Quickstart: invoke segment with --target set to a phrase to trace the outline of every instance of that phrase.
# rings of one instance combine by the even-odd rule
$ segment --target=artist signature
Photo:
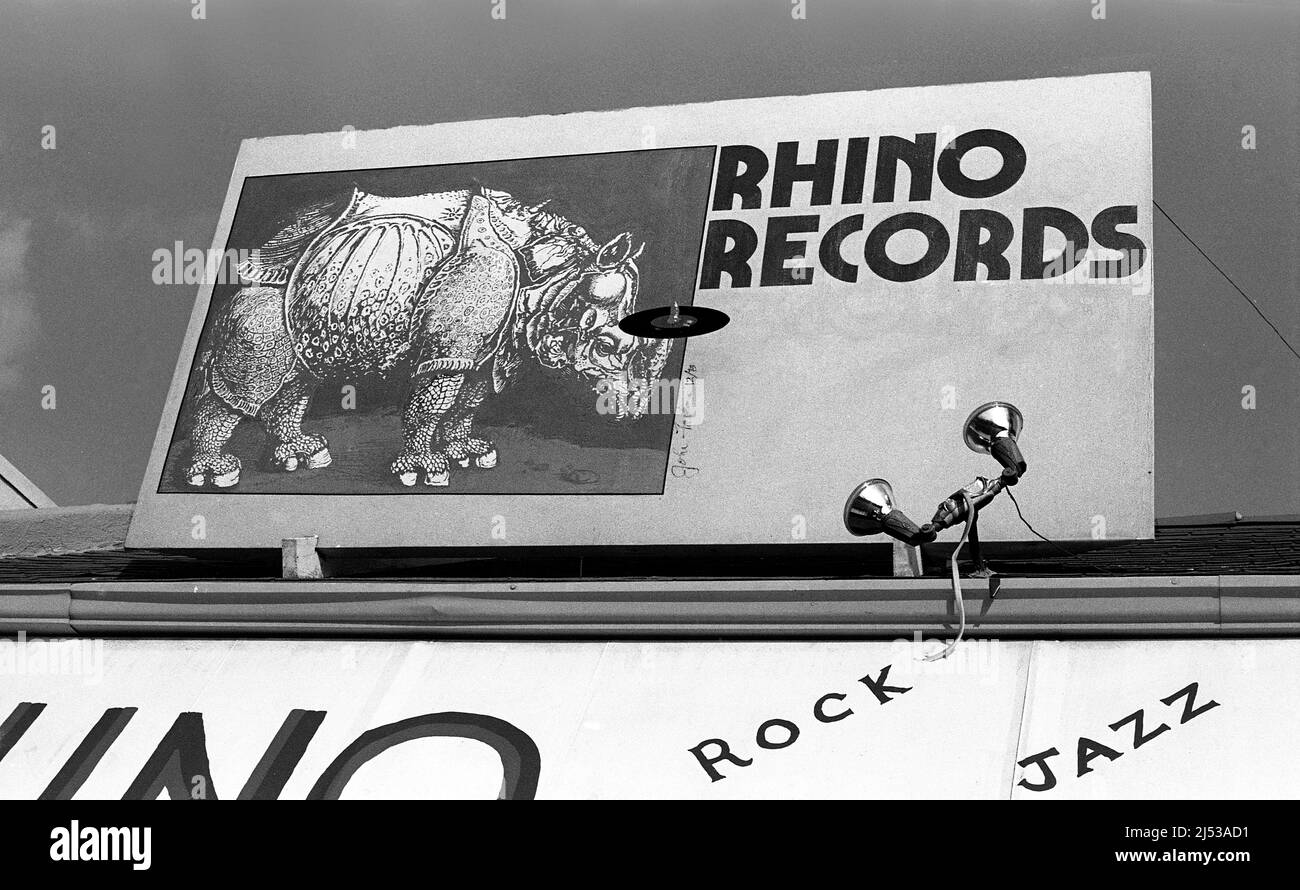
[[[698,419],[698,413],[694,411],[692,402],[698,375],[697,367],[692,363],[685,368],[682,375],[679,396],[683,401],[684,410],[677,414],[674,424],[674,441],[670,471],[672,477],[685,479],[697,476],[701,470],[692,464],[688,456],[691,446],[691,437]]]

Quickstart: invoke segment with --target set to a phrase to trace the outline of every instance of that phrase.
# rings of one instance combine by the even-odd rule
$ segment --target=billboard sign
[[[844,498],[858,480],[883,475],[917,514],[993,464],[961,446],[961,420],[977,404],[1001,398],[1023,410],[1029,475],[1017,493],[1036,526],[1051,538],[1150,538],[1153,525],[1150,87],[1144,72],[762,99],[253,140],[242,146],[199,293],[127,543],[132,546],[275,547],[282,538],[318,534],[322,547],[827,543],[851,540],[840,524]],[[642,339],[618,326],[629,313],[675,303],[721,309],[730,324],[691,340]],[[988,510],[981,531],[987,540],[1024,538],[1013,513]]]

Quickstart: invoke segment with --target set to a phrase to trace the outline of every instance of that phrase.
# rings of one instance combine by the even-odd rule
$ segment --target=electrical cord
[[[1012,490],[1008,488],[1004,490],[1011,500],[1022,523],[1028,528],[1030,532],[1043,541],[1049,544],[1078,563],[1088,568],[1097,570],[1108,575],[1115,574],[1102,567],[1089,564],[1078,555],[1072,552],[1038,532],[1033,527],[1024,516]]]
[[[958,558],[969,537],[970,532],[978,516],[969,493],[963,490],[960,493],[964,505],[966,520],[961,537],[950,558],[951,581],[954,601],[959,620],[959,627],[957,636],[939,652],[921,657],[921,661],[932,662],[946,658],[956,649],[964,637],[966,618],[958,565]],[[1108,575],[1114,574],[1103,567],[1089,565],[1077,555],[1038,532],[1024,516],[1020,506],[1011,488],[1007,487],[1003,489],[1011,500],[1020,520],[1032,534],[1082,565],[1096,569]]]
[[[931,662],[948,657],[962,641],[966,624],[966,620],[958,567],[958,557],[967,540],[972,526],[977,518],[977,512],[968,493],[964,489],[960,493],[964,504],[966,515],[966,522],[960,539],[950,558],[951,577],[954,601],[959,618],[959,630],[956,638],[940,652],[922,657],[922,661]]]

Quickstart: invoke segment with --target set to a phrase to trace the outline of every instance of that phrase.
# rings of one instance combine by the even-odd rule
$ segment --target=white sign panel
[[[921,662],[939,642],[787,643],[552,643],[0,640],[0,798],[353,798],[434,797],[583,798],[1286,798],[1300,793],[1293,741],[1300,728],[1295,711],[1277,706],[1300,695],[1296,641],[966,642],[945,662]]]

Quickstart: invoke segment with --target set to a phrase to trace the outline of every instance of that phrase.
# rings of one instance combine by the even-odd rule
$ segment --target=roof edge
[[[1300,523],[1300,514],[1283,514],[1247,516],[1239,511],[1156,518],[1155,523],[1156,527],[1220,526],[1240,524],[1293,524]]]
[[[132,512],[133,504],[117,505],[88,505],[72,507],[49,506],[35,511],[19,509],[0,512],[0,558],[37,556],[65,553],[76,553],[122,548]]]

